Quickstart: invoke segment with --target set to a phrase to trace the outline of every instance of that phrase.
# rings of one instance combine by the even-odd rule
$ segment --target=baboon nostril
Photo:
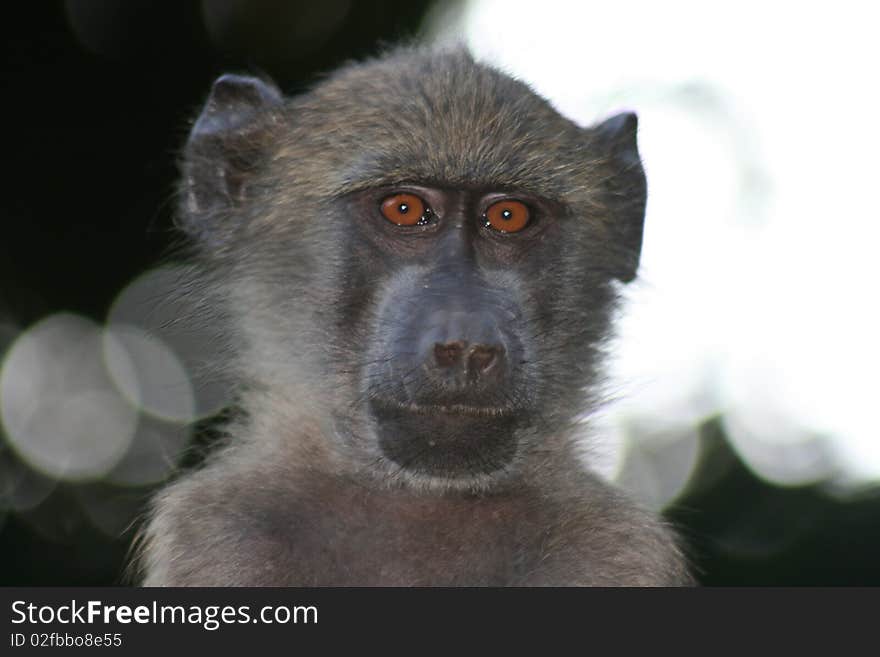
[[[495,363],[499,355],[500,347],[477,345],[471,351],[468,358],[468,371],[475,374],[481,374],[487,372]]]
[[[436,343],[434,347],[434,352],[435,360],[438,366],[447,368],[452,367],[460,363],[465,346],[461,341],[446,343]]]

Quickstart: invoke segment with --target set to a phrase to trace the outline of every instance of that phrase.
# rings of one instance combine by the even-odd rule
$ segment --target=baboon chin
[[[180,225],[195,246],[200,277],[193,293],[217,311],[232,355],[223,368],[236,373],[238,414],[225,428],[226,441],[199,469],[183,474],[156,497],[142,534],[137,564],[147,585],[677,585],[691,582],[672,531],[580,465],[578,421],[596,401],[602,351],[616,304],[615,287],[634,279],[639,263],[647,186],[637,148],[635,114],[623,113],[586,129],[564,118],[524,84],[472,59],[465,51],[404,50],[344,67],[301,96],[286,98],[267,80],[227,74],[217,80],[183,150]]]

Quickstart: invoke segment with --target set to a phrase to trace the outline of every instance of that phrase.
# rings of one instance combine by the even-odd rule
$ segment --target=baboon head
[[[218,79],[185,148],[182,225],[200,247],[206,278],[228,312],[239,374],[252,405],[295,422],[306,416],[345,461],[390,477],[452,486],[493,482],[568,434],[574,419],[585,410],[615,299],[613,280],[628,281],[636,276],[647,187],[636,146],[636,115],[624,113],[588,129],[573,124],[525,85],[461,53],[402,50],[377,60],[345,67],[305,94],[288,100],[268,81],[228,75]]]

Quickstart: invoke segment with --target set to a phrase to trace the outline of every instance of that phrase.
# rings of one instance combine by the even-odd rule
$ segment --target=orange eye
[[[406,226],[422,225],[428,222],[428,207],[422,199],[415,195],[407,193],[398,193],[383,200],[381,206],[381,212],[387,220],[397,225]]]
[[[523,203],[519,201],[510,199],[505,199],[495,203],[488,208],[485,214],[486,222],[486,226],[498,231],[506,233],[514,233],[522,230],[529,224],[530,214],[528,207]]]

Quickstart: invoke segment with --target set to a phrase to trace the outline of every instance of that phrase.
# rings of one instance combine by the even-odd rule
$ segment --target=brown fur
[[[644,179],[635,146],[634,116],[586,130],[568,121],[521,83],[473,61],[467,53],[405,50],[344,68],[302,96],[285,101],[272,86],[254,80],[218,82],[185,150],[181,224],[200,248],[200,294],[209,294],[234,356],[224,366],[240,381],[238,403],[244,414],[226,429],[230,439],[202,468],[179,478],[156,498],[138,561],[146,585],[673,585],[691,582],[674,536],[661,522],[579,466],[577,417],[597,399],[599,356],[615,305],[614,278],[628,282],[636,272],[644,207]],[[515,414],[499,438],[513,441],[515,455],[494,460],[480,450],[500,421],[467,436],[466,471],[428,475],[388,458],[376,438],[383,428],[367,409],[380,396],[409,395],[382,364],[412,357],[407,335],[419,336],[419,316],[429,307],[489,308],[512,340],[510,374],[502,391],[488,391]],[[416,183],[457,218],[489,189],[533,197],[545,224],[520,241],[498,240],[465,223],[420,241],[373,227],[377,192]],[[416,419],[428,433],[441,425],[428,413]],[[425,381],[413,379],[416,396]],[[399,377],[418,377],[417,368]]]

